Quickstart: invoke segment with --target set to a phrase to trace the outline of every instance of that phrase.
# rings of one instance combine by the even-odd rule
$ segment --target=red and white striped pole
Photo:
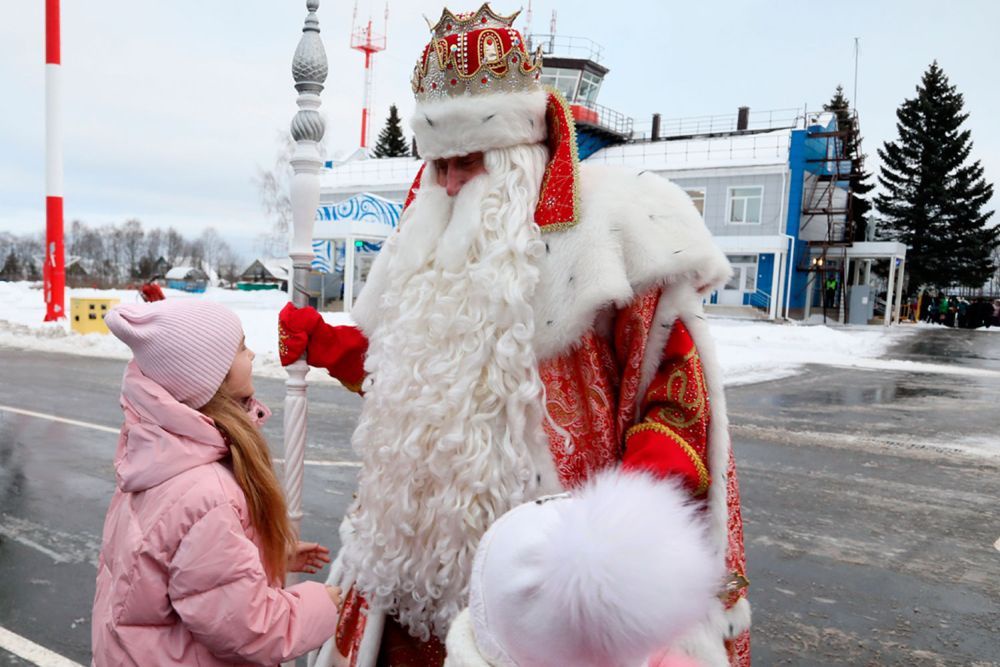
[[[43,274],[46,309],[45,322],[65,318],[64,298],[65,286],[65,272],[63,226],[63,183],[61,105],[61,58],[60,35],[60,0],[46,0],[46,223],[46,244]]]

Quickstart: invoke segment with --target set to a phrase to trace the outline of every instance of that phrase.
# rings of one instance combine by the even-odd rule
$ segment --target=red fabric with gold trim
[[[430,641],[425,642],[413,637],[392,617],[387,617],[385,623],[380,644],[378,665],[386,664],[394,667],[410,665],[424,667],[440,667],[444,664],[445,650],[441,642],[433,636]],[[350,667],[355,667],[367,619],[367,604],[361,595],[352,587],[344,599],[334,637],[335,645],[340,654],[346,658]]]
[[[632,428],[627,435],[624,463],[627,467],[641,467],[663,475],[678,474],[697,496],[706,493],[710,481],[707,456],[710,410],[708,394],[701,362],[690,334],[682,321],[677,321],[673,326],[663,353],[663,358],[640,404],[643,423]]]
[[[677,432],[687,434],[689,446],[705,455],[710,411],[701,363],[689,332],[678,319],[664,349],[664,361],[645,395],[639,399],[642,364],[661,292],[654,289],[638,297],[626,308],[601,314],[597,319],[613,318],[613,332],[606,336],[592,329],[565,354],[540,362],[539,371],[546,393],[546,407],[553,421],[571,436],[573,446],[567,449],[560,434],[546,420],[544,424],[561,481],[568,488],[580,484],[598,471],[622,462],[624,429],[636,423],[640,416],[657,410],[674,409],[676,413],[666,413],[682,424]],[[727,474],[727,498],[729,518],[729,540],[725,562],[731,572],[745,573],[745,563],[739,491],[731,453]],[[355,610],[361,599],[356,597],[354,607],[346,601],[338,631],[338,646],[349,647],[350,641],[359,642],[364,618]],[[748,632],[726,644],[732,667],[750,667]],[[705,402],[700,410],[691,398],[696,393],[705,393]],[[683,399],[670,405],[670,396]]]
[[[563,355],[543,361],[539,366],[540,377],[545,387],[546,409],[552,420],[569,435],[573,446],[567,447],[563,437],[547,419],[543,423],[548,437],[553,458],[562,484],[568,488],[578,485],[598,471],[614,465],[620,460],[621,442],[615,414],[619,382],[619,372],[610,341],[591,331],[580,340],[573,350]]]
[[[511,51],[518,51],[517,64],[525,74],[531,71],[531,63],[524,49],[522,40],[517,31],[511,28],[487,27],[447,35],[434,40],[425,47],[420,63],[420,74],[425,75],[428,69],[429,58],[436,57],[439,70],[454,72],[456,77],[467,79],[480,75],[482,68],[488,68],[494,76],[503,77],[508,71],[507,58]],[[482,23],[488,23],[488,18],[482,17]],[[452,29],[446,25],[446,30]]]
[[[419,188],[427,164],[425,161],[419,169],[410,188],[409,189],[404,202],[403,211],[407,209],[413,201]]]
[[[620,439],[629,427],[636,423],[640,415],[639,389],[642,382],[642,368],[649,336],[661,294],[660,288],[654,288],[637,297],[626,307],[618,312],[614,324],[614,343],[621,376],[621,385],[617,405],[617,420],[618,432]],[[623,443],[619,440],[619,457],[624,451]]]
[[[561,229],[575,224],[579,220],[578,157],[575,127],[571,112],[564,99],[557,93],[549,92],[546,112],[547,132],[547,144],[550,155],[541,186],[535,213],[535,222],[544,231]]]
[[[367,616],[367,603],[353,586],[344,596],[334,637],[335,646],[342,656],[347,657],[351,667],[356,666],[357,654],[364,632]]]
[[[625,456],[623,460],[623,468],[627,470],[644,470],[662,478],[679,478],[694,498],[702,496],[707,492],[710,481],[707,469],[689,445],[674,432],[658,424],[647,422],[632,429],[626,434]]]
[[[308,346],[310,337],[312,333],[322,321],[321,315],[312,307],[297,308],[293,303],[288,302],[279,313],[278,340],[279,356],[282,366],[288,366],[301,358]]]
[[[578,189],[579,169],[575,127],[569,107],[559,94],[550,92],[548,96],[546,119],[548,130],[547,144],[550,155],[543,177],[535,212],[535,223],[544,231],[554,231],[575,225],[579,219],[579,194]],[[413,201],[420,186],[426,165],[426,161],[421,167],[410,188],[404,203],[404,212]]]
[[[410,635],[406,629],[395,619],[387,616],[380,646],[378,664],[393,667],[443,667],[446,653],[444,644],[433,635],[426,643]]]
[[[746,575],[746,564],[740,496],[734,454],[730,451],[727,473],[728,539],[726,557],[727,570],[731,573]],[[751,667],[751,652],[750,631],[748,630],[726,643],[731,667]],[[727,608],[735,604],[738,600],[747,596],[748,589],[744,588],[728,603]]]

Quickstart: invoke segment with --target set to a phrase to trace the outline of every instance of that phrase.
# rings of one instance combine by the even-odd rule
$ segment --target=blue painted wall
[[[789,154],[790,179],[787,210],[788,214],[785,233],[794,238],[794,262],[790,256],[785,275],[791,277],[787,283],[791,290],[789,308],[803,308],[805,303],[808,273],[796,270],[806,252],[807,244],[798,238],[801,221],[802,204],[807,155],[806,144],[808,138],[806,130],[792,130]]]
[[[612,140],[605,135],[594,133],[583,127],[577,126],[578,157],[581,161],[586,159],[599,150],[615,143],[621,143]]]
[[[775,257],[774,253],[758,254],[758,265],[756,279],[756,284],[757,292],[745,295],[744,300],[745,304],[764,309],[770,308],[770,299],[766,297],[772,297],[773,293],[773,287],[772,280]]]

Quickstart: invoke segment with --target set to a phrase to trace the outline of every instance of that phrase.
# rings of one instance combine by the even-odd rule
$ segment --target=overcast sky
[[[212,225],[249,255],[251,239],[268,228],[253,181],[257,169],[271,164],[296,107],[289,66],[306,12],[304,0],[85,0],[63,0],[65,217],[95,224],[138,218],[148,227],[172,225],[191,237]],[[533,3],[532,32],[548,32],[553,10],[557,12],[557,34],[587,37],[603,45],[603,64],[611,69],[597,101],[646,123],[654,111],[667,118],[732,113],[742,104],[758,110],[822,105],[840,82],[850,97],[854,84],[854,37],[861,38],[857,103],[869,167],[877,170],[876,148],[895,136],[895,108],[913,93],[923,71],[935,58],[965,98],[974,144],[973,157],[982,160],[989,182],[1000,181],[1000,38],[1000,3],[990,0],[914,1],[842,0],[829,4],[787,1],[595,2],[584,0],[540,0]],[[44,1],[17,0],[5,4],[0,31],[0,229],[20,233],[44,229]],[[329,155],[344,153],[358,146],[363,80],[362,55],[348,47],[354,0],[320,0],[319,19],[331,69],[323,96]],[[407,119],[413,106],[408,81],[417,55],[429,37],[422,14],[436,22],[442,7],[439,0],[390,0],[387,51],[376,56],[372,134],[377,136],[392,102]],[[371,14],[381,29],[384,0],[359,0],[359,19]],[[495,0],[494,9],[504,13],[519,9],[520,1]],[[477,8],[472,3],[451,6],[455,12]]]

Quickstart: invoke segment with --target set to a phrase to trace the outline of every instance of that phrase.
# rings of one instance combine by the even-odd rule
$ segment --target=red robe
[[[725,430],[712,436],[711,394],[722,398],[720,381],[707,382],[702,358],[691,333],[698,313],[674,314],[669,323],[656,322],[657,309],[667,289],[656,286],[637,290],[628,305],[595,313],[592,326],[569,348],[539,361],[539,373],[545,388],[547,413],[573,440],[572,452],[565,450],[562,439],[546,421],[551,453],[563,487],[571,488],[605,467],[619,465],[681,480],[695,499],[706,499],[706,512],[711,512],[712,502],[727,513],[719,530],[727,535],[726,564],[734,584],[725,602],[728,609],[746,596],[745,564],[738,484]],[[573,126],[566,106],[555,96],[550,99],[548,121],[550,161],[543,180],[535,220],[543,232],[558,232],[574,227],[581,217],[578,167]],[[326,368],[349,389],[359,392],[364,376],[364,355],[369,343],[356,327],[330,327],[315,315],[308,327],[308,363]],[[443,664],[445,648],[435,638],[424,644],[413,638],[392,619],[387,617],[382,635],[379,664],[435,666]],[[366,621],[364,600],[353,588],[346,595],[335,640],[336,647],[354,665]],[[704,251],[707,231],[684,238],[672,254],[683,253],[696,264],[716,251]],[[726,643],[731,666],[747,667],[750,663],[749,630]],[[713,493],[713,475],[726,481],[725,494]],[[699,292],[721,279],[717,270],[704,284],[691,284]],[[405,205],[412,203],[423,173],[420,169]],[[716,451],[714,471],[709,442],[717,442],[728,451]],[[646,350],[650,340],[664,341],[661,351]],[[651,239],[649,247],[670,253]],[[283,331],[280,344],[285,357],[284,340],[289,334]],[[687,302],[701,300],[692,291]],[[654,329],[669,326],[669,335]],[[609,318],[610,326],[596,326]]]
[[[640,397],[642,367],[661,291],[655,288],[615,313],[611,335],[602,336],[593,329],[570,351],[540,363],[540,376],[545,386],[548,413],[557,424],[572,436],[573,452],[565,451],[561,438],[547,423],[553,456],[562,483],[570,489],[598,471],[620,463],[624,468],[645,469],[663,477],[679,478],[695,499],[705,497],[712,482],[708,457],[708,432],[711,418],[710,401],[701,359],[685,323],[678,318],[660,355],[659,366]],[[358,390],[363,380],[363,355],[368,343],[357,327],[321,325],[310,341],[308,355],[310,364],[327,367],[346,387]],[[445,651],[436,639],[423,645],[388,618],[381,653],[396,656],[390,664],[442,665]],[[726,486],[730,521],[727,566],[732,574],[746,576],[738,486],[731,452]],[[346,657],[357,651],[365,621],[363,599],[352,589],[346,596],[336,637],[337,649]],[[749,632],[727,643],[732,665],[749,665]],[[730,605],[746,594],[743,587],[727,601]]]

